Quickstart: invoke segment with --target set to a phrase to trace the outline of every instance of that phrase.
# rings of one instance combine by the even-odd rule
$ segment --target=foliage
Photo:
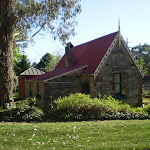
[[[84,149],[92,150],[96,150],[101,149],[106,150],[110,149],[123,150],[127,149],[130,150],[137,149],[145,150],[150,147],[149,136],[150,138],[150,120],[117,120],[113,121],[99,121],[77,122],[65,122],[43,123],[4,123],[0,123],[0,131],[1,135],[0,140],[0,149],[5,150],[15,149],[24,150],[31,149],[54,150],[54,149],[58,150],[62,149],[71,150],[86,150]]]
[[[13,99],[14,101],[19,100],[19,92],[15,92],[17,93],[13,93]]]
[[[13,62],[15,63],[19,63],[20,59],[23,57],[19,48],[19,44],[18,46],[17,44],[13,51]]]
[[[49,31],[54,37],[55,39],[57,38],[64,43],[65,43],[66,39],[67,41],[71,35],[75,35],[75,31],[74,30],[76,23],[75,19],[78,13],[79,15],[81,11],[80,0],[53,0],[44,0],[46,1],[40,0],[16,0],[16,4],[15,2],[13,8],[14,13],[18,15],[19,17],[16,27],[16,30],[20,32],[19,33],[14,35],[18,35],[18,40],[21,41],[28,40],[27,33],[29,33],[33,27],[38,29],[36,33],[31,36],[34,37],[41,29],[45,29]]]
[[[25,41],[29,41],[38,33],[43,29],[47,29],[51,35],[53,35],[54,39],[59,39],[64,45],[70,37],[75,35],[75,27],[76,23],[75,19],[81,11],[80,0],[44,0],[14,0],[6,1],[2,0],[0,3],[0,34],[1,32],[0,41],[0,69],[1,67],[0,76],[0,89],[1,93],[0,106],[4,104],[12,99],[13,85],[13,71],[12,67],[13,53],[13,37],[16,37],[16,42]],[[33,28],[39,30],[30,37],[28,39],[29,32],[33,31]],[[17,75],[21,73],[22,70],[17,68]],[[14,33],[14,30],[18,31],[18,33]]]
[[[89,95],[81,94],[82,93],[78,93],[74,94],[70,94],[67,98],[67,96],[63,98],[59,98],[54,102],[57,106],[50,113],[46,114],[47,113],[44,114],[41,110],[36,107],[36,99],[34,98],[29,98],[25,100],[19,101],[10,106],[9,103],[4,110],[1,108],[0,112],[1,118],[0,116],[0,121],[24,121],[28,122],[35,121],[75,121],[96,120],[120,120],[141,119],[150,119],[150,105],[146,105],[143,110],[143,108],[142,107],[134,108],[127,104],[123,104],[122,102],[118,101],[111,97],[104,97],[96,98],[92,99]]]
[[[141,69],[143,69],[144,74],[147,75],[148,71],[150,68],[149,59],[150,61],[150,45],[146,44],[142,45],[140,44],[136,46],[131,49],[131,51],[133,54],[135,58],[136,58],[140,65]]]
[[[38,121],[43,121],[44,117],[44,115],[43,111],[36,107],[35,106],[36,100],[34,99],[27,99],[25,100],[19,101],[13,104],[13,106],[6,105],[6,109],[2,110],[1,111],[1,116],[0,120],[3,121],[10,122],[15,121],[20,122],[24,121],[28,122],[35,121],[33,122]]]
[[[55,101],[54,102],[57,106],[57,108],[53,110],[54,111],[50,113],[50,119],[69,120],[93,120],[102,120],[121,119],[143,119],[150,118],[150,116],[141,108],[133,108],[129,105],[128,104],[124,104],[121,102],[116,100],[110,96],[108,97],[105,96],[103,97],[91,99],[89,95],[82,94],[80,93],[75,93],[77,94],[72,94],[63,98],[59,98]]]
[[[141,58],[143,57],[139,58],[141,57],[137,57],[137,61],[142,71],[143,71],[144,75],[148,75],[148,67],[147,67],[144,59]]]
[[[96,111],[102,112],[109,112],[107,113],[116,112],[129,112],[133,111],[130,105],[126,104],[124,104],[120,101],[116,100],[110,96],[109,97],[105,97],[107,96],[92,99],[90,96],[91,95],[88,95],[80,93],[75,93],[77,94],[70,94],[68,97],[66,96],[62,98],[61,97],[56,100],[55,102],[57,106],[57,110],[75,111],[75,112],[78,111],[78,112],[83,110],[88,112],[90,111],[86,109],[90,109],[94,111],[95,111],[94,109],[96,109]],[[67,110],[66,109],[67,107]]]
[[[144,108],[147,113],[150,114],[150,103],[146,105],[145,106]]]
[[[29,68],[30,68],[30,64],[29,60],[28,60],[26,55],[23,54],[18,63],[16,63],[18,62],[14,63],[14,71],[17,76],[21,74],[23,72]]]
[[[54,69],[55,69],[56,66],[61,58],[61,56],[60,55],[56,56],[49,54],[51,53],[47,53],[41,58],[40,62],[36,65],[37,68],[42,70],[46,72],[48,72]]]

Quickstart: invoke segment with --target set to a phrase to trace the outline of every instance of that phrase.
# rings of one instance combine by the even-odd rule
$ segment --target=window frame
[[[121,94],[121,73],[115,73],[115,80],[114,78],[115,86],[115,94]]]

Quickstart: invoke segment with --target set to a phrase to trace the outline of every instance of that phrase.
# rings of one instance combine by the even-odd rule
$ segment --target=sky
[[[75,29],[77,34],[76,36],[71,38],[68,42],[70,42],[75,46],[79,45],[92,40],[111,33],[118,31],[118,21],[120,17],[120,25],[121,33],[126,42],[128,38],[128,46],[133,47],[139,44],[146,44],[144,43],[150,44],[150,0],[81,0],[81,5],[82,11],[80,15],[75,19],[78,23]],[[39,62],[44,54],[49,53],[56,55],[59,54],[63,55],[65,51],[65,46],[62,46],[60,42],[53,40],[51,36],[47,33],[42,31],[33,38],[34,44],[29,43],[27,48],[24,49],[25,53],[32,64],[34,62]]]

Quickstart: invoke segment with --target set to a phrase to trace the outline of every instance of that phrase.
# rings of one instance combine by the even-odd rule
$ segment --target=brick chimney
[[[73,67],[74,63],[74,47],[71,42],[69,43],[67,43],[65,50],[65,67],[69,68]]]

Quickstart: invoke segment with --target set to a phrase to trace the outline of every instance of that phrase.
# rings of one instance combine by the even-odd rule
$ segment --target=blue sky
[[[128,38],[129,46],[131,47],[135,46],[139,44],[146,44],[144,43],[150,44],[150,0],[81,0],[81,4],[82,10],[81,14],[77,17],[78,25],[76,27],[76,31],[77,35],[69,40],[68,42],[72,42],[73,45],[76,46],[78,45],[100,37],[114,32],[118,31],[118,18],[120,18],[121,33],[125,40]],[[28,48],[25,48],[24,50],[32,64],[34,61],[38,62],[43,55],[47,52],[53,54],[61,53],[63,55],[65,50],[64,46],[62,46],[60,42],[54,41],[48,33],[41,32],[32,39],[35,41],[34,45],[30,44],[30,42]]]

